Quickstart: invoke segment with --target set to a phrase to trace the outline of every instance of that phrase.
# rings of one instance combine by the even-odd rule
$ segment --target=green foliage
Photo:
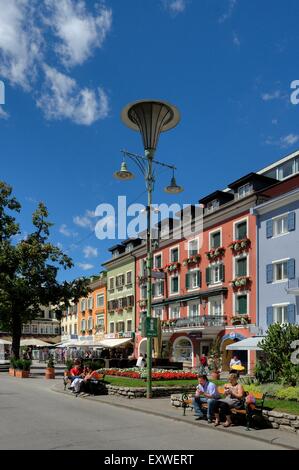
[[[36,318],[42,306],[48,306],[50,303],[59,310],[73,303],[77,303],[80,297],[88,293],[88,280],[83,278],[68,282],[58,283],[57,276],[59,269],[70,269],[73,265],[72,260],[57,247],[49,242],[49,232],[52,225],[48,220],[48,212],[46,207],[43,203],[39,203],[32,216],[33,231],[24,239],[16,243],[14,236],[20,233],[20,227],[12,213],[20,212],[21,207],[17,200],[12,196],[12,188],[5,183],[0,181],[0,328],[12,333],[12,347],[13,355],[18,359],[22,325]]]
[[[277,391],[276,396],[277,398],[285,400],[290,400],[299,401],[299,387],[285,387],[287,388],[283,388]]]
[[[286,384],[295,386],[299,379],[299,366],[292,363],[291,358],[292,351],[290,347],[292,342],[299,339],[299,326],[292,324],[280,324],[276,323],[271,325],[268,330],[267,335],[260,344],[260,346],[263,350],[265,352],[266,360],[261,363],[257,364],[256,371],[256,375],[259,381],[263,382],[273,380]]]
[[[11,363],[15,369],[27,371],[30,371],[30,367],[32,362],[30,361],[32,360],[22,359],[15,359],[14,357],[11,361]]]
[[[47,368],[54,368],[55,366],[54,360],[52,355],[50,355],[48,359],[47,366]]]
[[[68,371],[70,371],[73,365],[73,360],[71,359],[67,359],[65,364],[67,372]]]

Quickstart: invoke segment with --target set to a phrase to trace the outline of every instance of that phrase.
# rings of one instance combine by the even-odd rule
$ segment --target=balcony
[[[180,331],[185,331],[187,332],[195,330],[204,330],[208,333],[218,333],[227,325],[226,316],[220,315],[203,315],[201,316],[196,316],[188,318],[184,318],[174,319],[167,321],[162,322],[162,331],[167,333],[172,333]]]
[[[288,282],[287,293],[290,294],[297,296],[299,295],[299,278],[294,278],[296,279],[289,279]]]

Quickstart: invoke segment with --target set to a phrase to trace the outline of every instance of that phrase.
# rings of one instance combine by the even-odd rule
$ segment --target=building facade
[[[299,230],[298,226],[299,216],[299,189],[294,189],[256,207],[254,211],[257,217],[258,265],[257,269],[258,279],[258,324],[261,329],[261,333],[266,334],[268,327],[273,323],[299,323]],[[299,177],[297,177],[297,188],[299,187]]]

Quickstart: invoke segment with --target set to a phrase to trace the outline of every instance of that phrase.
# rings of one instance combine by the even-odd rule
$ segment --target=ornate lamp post
[[[155,177],[154,165],[167,167],[173,171],[173,175],[170,185],[164,189],[166,193],[173,194],[177,194],[183,191],[182,187],[177,185],[174,175],[175,166],[166,164],[155,160],[154,157],[160,133],[171,129],[179,123],[180,115],[177,108],[165,102],[153,100],[137,101],[126,106],[121,113],[122,121],[130,128],[141,133],[145,154],[144,156],[137,155],[123,150],[124,158],[128,157],[136,163],[145,178],[148,197],[147,210],[147,306],[147,318],[151,318],[152,302],[152,269],[153,265],[152,260],[151,217],[152,195],[154,187]],[[147,398],[152,398],[152,338],[147,336]],[[134,176],[127,168],[126,162],[124,160],[119,171],[113,174],[117,179],[124,180],[131,180]]]

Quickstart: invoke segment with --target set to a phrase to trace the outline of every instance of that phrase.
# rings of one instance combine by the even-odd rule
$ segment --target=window
[[[158,318],[162,319],[163,315],[163,307],[154,307],[153,310],[153,316],[154,318]]]
[[[170,307],[170,311],[169,313],[170,319],[176,319],[180,318],[180,306],[178,305],[173,305],[171,306]]]
[[[147,287],[146,285],[142,285],[140,289],[141,293],[141,299],[146,299],[147,297]]]
[[[287,261],[283,261],[283,262],[276,263],[273,265],[274,271],[274,282],[276,281],[280,281],[287,280],[288,278],[288,265]]]
[[[193,240],[189,241],[188,246],[188,255],[189,257],[194,256],[198,254],[198,239]]]
[[[93,319],[94,318],[90,317],[88,319],[88,330],[92,330],[93,328]]]
[[[188,305],[189,309],[189,317],[195,317],[199,316],[199,304],[197,303],[192,303]]]
[[[115,325],[114,322],[110,322],[110,333],[114,333],[114,329]]]
[[[82,299],[81,302],[81,312],[84,312],[86,309],[86,299]]]
[[[247,237],[247,221],[243,221],[238,223],[235,225],[235,236],[236,240],[241,240]]]
[[[252,184],[248,183],[238,188],[238,198],[242,198],[247,196],[248,195],[253,191],[253,187]]]
[[[117,333],[124,332],[125,330],[125,325],[124,321],[119,321],[121,322],[117,322]]]
[[[102,294],[97,294],[96,299],[97,307],[99,308],[104,307],[104,295]]]
[[[109,278],[109,290],[114,290],[114,277],[110,277],[112,278]]]
[[[126,283],[127,285],[131,285],[132,283],[132,271],[130,271],[126,273]]]
[[[210,247],[211,249],[215,249],[221,246],[221,234],[220,229],[219,231],[211,233],[210,236]]]
[[[164,294],[164,281],[162,280],[158,280],[152,285],[153,293],[153,297],[157,297],[165,295]]]
[[[212,285],[224,281],[224,265],[222,264],[214,264],[216,265],[212,265],[207,268],[206,269],[206,282],[209,286],[210,283]]]
[[[273,236],[276,236],[288,233],[288,216],[286,213],[286,215],[273,219]]]
[[[178,293],[179,291],[179,280],[178,276],[172,276],[170,282],[170,288],[171,294]]]
[[[147,259],[144,259],[140,261],[140,274],[141,276],[145,276],[147,275],[146,260]]]
[[[116,288],[122,288],[125,283],[125,275],[123,274],[116,276]]]
[[[85,331],[86,327],[86,320],[84,319],[82,320],[81,321],[81,331]]]
[[[133,250],[133,246],[130,242],[130,244],[126,245],[125,252],[127,252],[127,253],[132,251]]]
[[[24,325],[23,328],[23,332],[26,333],[30,333],[30,325],[28,324],[26,325]]]
[[[222,301],[221,297],[213,297],[209,302],[209,314],[215,316],[221,316],[222,314]]]
[[[171,254],[170,259],[171,257],[171,262],[174,263],[179,261],[179,251],[178,247],[171,249]]]
[[[88,310],[92,310],[93,308],[93,299],[94,298],[90,297],[88,299]]]
[[[195,270],[193,271],[189,271],[186,275],[186,289],[192,289],[199,288],[201,283],[200,276],[200,272],[199,270]]]
[[[218,209],[220,204],[218,199],[215,199],[207,203],[205,211],[207,213],[213,212],[214,210]]]
[[[74,334],[77,335],[77,324],[74,324]]]
[[[32,325],[32,332],[33,334],[37,334],[38,333],[38,329],[36,325]]]
[[[112,254],[112,258],[114,259],[118,257],[119,253],[119,251],[118,250],[114,250]]]
[[[132,320],[127,320],[127,332],[131,332],[132,330]]]
[[[191,342],[187,339],[179,339],[175,341],[173,348],[173,357],[175,361],[183,362],[192,362],[192,346]]]
[[[235,259],[235,275],[236,277],[247,276],[247,257],[243,257]]]
[[[96,325],[100,330],[104,330],[104,316],[102,313],[101,315],[97,315],[96,318]]]
[[[71,323],[70,328],[70,335],[74,334],[72,332],[73,326]]]
[[[154,256],[154,267],[158,269],[162,268],[162,256],[161,254]]]
[[[279,306],[274,306],[273,309],[273,315],[274,323],[278,323],[282,324],[284,323],[288,323],[288,306],[286,305],[281,305]]]
[[[294,173],[295,173],[295,162],[294,160],[290,160],[281,165],[278,169],[278,179],[281,180],[290,176]]]
[[[236,296],[236,307],[235,309],[237,314],[241,314],[240,315],[249,313],[248,312],[247,307],[247,296],[245,293],[244,295],[240,295]]]

